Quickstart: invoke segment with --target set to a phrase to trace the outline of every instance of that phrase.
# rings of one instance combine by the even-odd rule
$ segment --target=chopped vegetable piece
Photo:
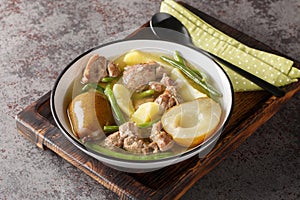
[[[176,52],[175,50],[174,58],[175,60],[183,64],[184,65],[186,65],[186,63],[184,59],[177,50]],[[200,71],[195,69],[190,69],[193,71],[201,77],[203,81],[206,81],[207,77],[208,76],[204,73]]]
[[[106,96],[107,96],[112,108],[116,122],[120,125],[126,122],[126,120],[123,114],[118,105],[112,90],[110,84],[108,84],[105,89],[104,92]]]
[[[109,102],[105,95],[95,90],[92,90],[78,95],[72,100],[68,107],[67,111],[73,133],[75,134],[77,138],[82,138],[86,137],[93,138],[101,138],[103,135],[102,127],[105,125],[112,125],[115,123]]]
[[[136,122],[137,124],[141,124],[145,123],[150,122],[157,117],[160,111],[159,106],[160,105],[154,102],[146,102],[148,103],[141,104],[137,110],[133,113],[132,118],[131,116],[132,121]]]
[[[88,83],[84,85],[81,91],[84,92],[86,92],[90,89],[94,89],[102,93],[103,95],[104,93],[104,88],[100,85],[96,83]]]
[[[152,126],[152,125],[160,120],[160,118],[156,119],[152,121],[144,123],[138,124],[138,127],[141,128],[146,128]]]
[[[110,133],[115,132],[119,130],[119,126],[104,126],[103,131],[104,129],[104,132]]]
[[[175,60],[183,64],[184,65],[185,65],[185,61],[178,51],[175,51],[174,58]]]
[[[204,97],[200,98],[180,104],[171,108],[164,113],[161,119],[162,125],[164,130],[169,134],[170,134],[176,143],[182,146],[189,147],[193,147],[198,145],[211,136],[214,132],[218,126],[221,119],[222,111],[220,104],[219,104],[210,98]]]
[[[131,98],[131,93],[124,85],[120,84],[114,84],[113,89],[113,93],[118,105],[123,112],[125,114],[129,117],[134,113],[134,109]]]
[[[207,95],[201,92],[193,87],[188,80],[182,73],[178,68],[174,68],[171,72],[171,78],[174,79],[177,87],[177,90],[184,101],[189,101],[202,97],[206,97]]]
[[[218,91],[208,84],[196,73],[191,69],[179,62],[170,58],[163,56],[161,56],[161,59],[167,62],[173,66],[179,69],[187,76],[196,83],[204,89],[207,93],[212,95],[213,96],[219,97],[223,95],[218,92]]]
[[[143,98],[148,97],[154,94],[155,91],[152,89],[148,89],[150,90],[146,90],[135,94],[135,97],[138,98]]]
[[[105,77],[101,79],[101,82],[106,83],[112,82],[113,81],[117,79],[117,77]]]
[[[138,50],[134,50],[129,52],[124,56],[123,62],[124,61],[128,66],[133,65],[141,63],[145,63],[154,61],[154,59],[149,56],[151,55],[144,52]]]

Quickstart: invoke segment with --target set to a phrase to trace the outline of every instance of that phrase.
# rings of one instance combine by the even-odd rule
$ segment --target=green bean
[[[174,55],[174,59],[184,65],[187,66],[184,59],[180,54],[178,51],[175,51]],[[201,72],[200,71],[195,69],[190,69],[192,70],[199,76],[201,77],[202,81],[206,82],[207,77],[205,73]]]
[[[104,132],[110,133],[115,132],[119,130],[119,126],[115,125],[110,125],[112,126],[104,126],[103,128]],[[152,126],[152,125],[160,120],[160,118],[156,119],[152,121],[143,123],[136,125],[140,128],[146,128]]]
[[[103,147],[97,144],[91,142],[87,142],[84,144],[87,148],[99,153],[118,158],[129,160],[152,160],[165,158],[171,156],[175,154],[171,152],[165,152],[155,153],[147,155],[139,154],[135,154],[128,152],[128,154],[125,150],[121,150],[125,152],[119,152],[112,150],[107,147]]]
[[[185,65],[185,62],[183,58],[178,51],[175,51],[174,58],[175,60],[184,65]]]
[[[102,93],[103,95],[104,93],[104,88],[100,85],[96,83],[86,83],[88,84],[84,85],[81,91],[84,92],[86,92],[90,89],[94,89]]]
[[[198,70],[194,69],[192,69],[195,73],[199,75],[199,78],[200,76],[202,81],[208,83],[206,82],[208,77],[207,76],[206,74]]]
[[[136,125],[140,128],[146,128],[151,126],[155,123],[159,121],[161,118],[159,118],[152,121],[143,123]]]
[[[136,93],[135,96],[137,98],[143,98],[148,97],[154,94],[156,92],[152,89],[148,89],[150,90],[146,90],[141,92]]]
[[[119,126],[104,126],[103,131],[104,129],[104,132],[110,133],[115,132],[119,130]]]
[[[121,110],[120,109],[119,105],[118,105],[112,90],[110,84],[107,84],[107,85],[104,91],[105,95],[107,96],[113,111],[115,115],[115,118],[118,123],[116,123],[120,125],[126,122],[126,120]]]
[[[101,79],[101,82],[105,83],[109,83],[117,79],[117,77],[105,77]]]
[[[202,79],[199,75],[189,68],[181,63],[177,61],[164,56],[161,56],[161,59],[167,62],[173,66],[179,69],[188,77],[204,89],[208,94],[219,97],[223,95],[219,93],[219,92],[210,85],[208,84],[204,81]]]

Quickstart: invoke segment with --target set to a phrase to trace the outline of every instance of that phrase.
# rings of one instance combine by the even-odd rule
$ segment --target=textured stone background
[[[137,28],[149,19],[159,8],[160,0],[128,0],[124,1],[112,0],[88,0],[84,1],[70,0],[59,1],[45,0],[0,0],[0,116],[0,199],[116,199],[115,195],[92,179],[50,151],[42,151],[19,135],[16,130],[14,117],[17,113],[49,91],[60,71],[77,55],[90,48],[108,40],[109,37],[119,38]],[[300,93],[298,93],[269,121],[260,128],[239,148],[211,172],[199,181],[181,199],[299,199],[300,177],[299,167]],[[280,51],[295,59],[300,61],[300,0],[213,0],[190,0],[186,2]]]

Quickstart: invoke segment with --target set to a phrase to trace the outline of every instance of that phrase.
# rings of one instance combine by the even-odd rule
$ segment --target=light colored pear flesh
[[[176,143],[182,146],[189,147],[193,147],[198,145],[211,135],[218,126],[221,117],[222,111],[221,106],[216,102],[210,98],[206,97],[202,97],[204,98],[199,98],[192,101],[186,102],[173,107],[167,111],[162,117],[162,124],[165,131],[172,136]]]
[[[134,113],[134,110],[131,99],[131,94],[130,92],[124,85],[120,84],[114,84],[113,89],[113,93],[116,99],[118,105],[123,112],[129,117]]]

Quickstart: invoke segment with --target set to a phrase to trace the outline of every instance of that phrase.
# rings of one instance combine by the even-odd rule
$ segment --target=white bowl
[[[63,70],[56,81],[52,91],[50,104],[52,113],[56,124],[63,133],[74,145],[87,154],[104,163],[112,167],[129,172],[144,172],[157,169],[180,162],[198,154],[200,156],[204,156],[212,149],[219,137],[224,127],[230,118],[233,107],[233,91],[231,83],[228,77],[219,65],[205,55],[194,49],[186,46],[171,42],[156,40],[122,40],[105,44],[89,50],[76,58]],[[220,103],[223,111],[218,129],[215,132],[211,137],[201,144],[179,155],[155,160],[128,160],[120,158],[111,157],[106,155],[89,151],[85,146],[75,139],[70,128],[66,113],[66,103],[63,102],[68,89],[76,77],[81,74],[84,67],[90,57],[95,53],[110,58],[124,54],[133,49],[137,49],[152,52],[160,52],[166,54],[172,55],[175,50],[179,51],[184,58],[206,73],[212,80],[212,85],[224,95],[220,99]]]

